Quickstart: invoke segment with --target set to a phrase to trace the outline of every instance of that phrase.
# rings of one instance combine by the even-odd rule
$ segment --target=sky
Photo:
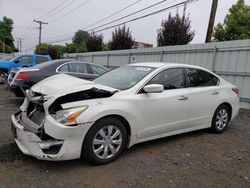
[[[90,30],[105,23],[116,19],[161,1],[159,0],[105,0],[0,0],[0,20],[4,16],[10,17],[14,22],[13,36],[16,41],[18,38],[22,38],[22,51],[31,52],[33,48],[38,42],[38,24],[32,21],[38,19],[49,24],[43,25],[42,34],[42,42],[50,42],[54,40],[59,40],[65,38],[69,38],[78,30],[86,27],[137,1],[139,2],[117,15],[86,29]],[[175,14],[178,8],[174,8],[155,15],[126,24],[130,29],[132,33],[132,37],[137,41],[148,43],[152,44],[156,46],[157,29],[159,29],[162,21],[167,18],[169,13]],[[191,22],[192,30],[195,30],[195,37],[191,43],[204,43],[211,9],[212,0],[199,0],[187,5],[186,13],[189,14]],[[219,0],[215,24],[223,21],[230,7],[238,1],[236,0]],[[162,8],[170,6],[185,1],[183,0],[166,0],[165,2],[145,11],[114,23],[118,23],[153,12]],[[104,37],[104,42],[108,42],[111,38],[114,28],[101,32]],[[177,12],[182,13],[183,7],[179,6]],[[70,40],[64,42],[56,43],[59,44],[70,43]],[[246,4],[250,4],[250,0],[245,0]],[[59,4],[63,4],[56,9],[55,9]]]

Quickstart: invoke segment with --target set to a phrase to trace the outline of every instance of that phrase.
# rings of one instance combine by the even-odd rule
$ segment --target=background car
[[[8,58],[0,61],[0,83],[4,83],[6,80],[10,71],[12,68],[23,67],[30,67],[41,63],[46,62],[51,60],[51,57],[48,55],[27,54],[26,54],[22,54],[12,58]]]
[[[28,89],[35,84],[40,81],[48,77],[56,74],[63,73],[69,74],[77,77],[80,78],[88,80],[92,80],[105,73],[109,70],[108,69],[102,66],[94,64],[87,63],[85,62],[75,61],[71,59],[64,59],[60,60],[56,60],[47,62],[34,66],[31,68],[21,68],[13,69],[11,70],[8,78],[8,82],[11,93],[18,97],[24,97],[23,91]]]
[[[75,159],[83,156],[87,160],[96,164],[104,164],[115,160],[125,147],[130,147],[138,143],[201,129],[210,128],[213,133],[221,133],[227,128],[228,124],[239,112],[239,90],[235,86],[208,70],[197,66],[169,63],[138,63],[125,66],[112,70],[92,81],[87,81],[63,74],[50,77],[34,85],[27,93],[27,98],[23,104],[20,112],[12,116],[12,120],[15,140],[22,152],[42,160],[64,160]]]

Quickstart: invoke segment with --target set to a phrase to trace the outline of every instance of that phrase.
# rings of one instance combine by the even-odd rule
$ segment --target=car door
[[[186,69],[185,69],[187,80],[187,84],[189,96],[189,126],[194,127],[198,127],[202,128],[210,126],[211,120],[215,110],[219,101],[220,93],[220,91],[218,87],[219,79],[215,76],[208,72],[200,69],[190,68]]]
[[[143,92],[143,89],[136,95],[138,112],[137,116],[138,122],[138,138],[141,139],[149,137],[157,136],[185,129],[187,124],[188,118],[188,107],[189,101],[187,88],[185,88],[184,75],[182,68],[170,68],[172,69],[167,69],[159,73],[149,81],[146,85],[153,84],[162,84],[164,87],[164,91],[160,93],[147,93]]]
[[[16,66],[17,67],[29,67],[33,65],[33,57],[31,56],[22,56],[20,57],[15,60]]]

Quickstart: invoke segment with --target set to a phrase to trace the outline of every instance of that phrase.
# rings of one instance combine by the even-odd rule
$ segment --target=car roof
[[[204,68],[197,66],[193,65],[185,64],[170,62],[137,62],[139,63],[134,63],[126,65],[127,66],[141,66],[148,67],[161,68],[176,67],[182,67],[195,68],[204,69]]]

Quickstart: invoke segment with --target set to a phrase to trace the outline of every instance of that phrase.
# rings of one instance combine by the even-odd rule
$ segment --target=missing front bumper
[[[24,125],[22,119],[21,112],[19,112],[14,115],[12,115],[12,127],[11,127],[13,135],[18,146],[21,151],[25,154],[33,156],[40,159],[45,159],[52,160],[55,155],[59,155],[59,154],[64,142],[63,140],[53,139],[46,140],[42,140],[35,131],[31,131],[25,128],[27,125]],[[32,126],[33,125],[28,125],[28,126]]]

